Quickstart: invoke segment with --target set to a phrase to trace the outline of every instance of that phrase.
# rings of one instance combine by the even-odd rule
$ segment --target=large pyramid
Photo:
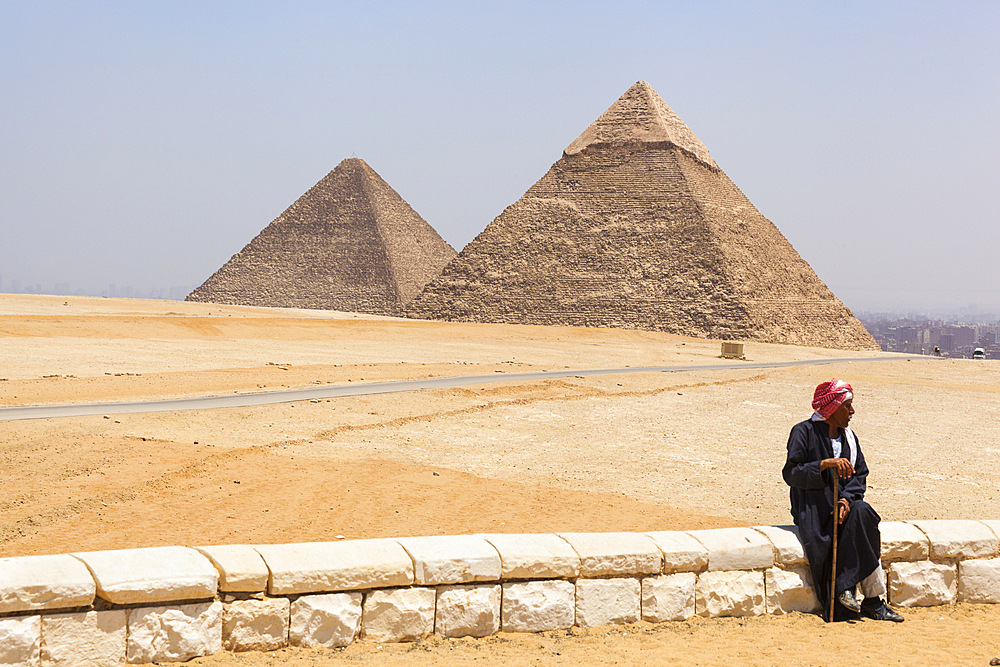
[[[540,180],[475,238],[406,308],[409,317],[443,320],[643,328],[701,337],[753,340],[858,349],[877,349],[875,341],[849,310],[837,299],[771,222],[761,215],[711,158],[707,148],[645,81],[637,82],[566,149],[563,155]]]
[[[302,196],[190,295],[185,300],[244,305],[325,309],[401,316],[404,307],[457,253],[363,160],[349,157]]]

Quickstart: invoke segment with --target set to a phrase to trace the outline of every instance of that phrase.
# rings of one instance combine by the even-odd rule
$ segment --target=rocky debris
[[[719,169],[705,147],[646,82],[636,83],[571,145],[542,178],[488,226],[406,308],[409,317],[455,321],[614,327],[665,331],[684,335],[856,349],[879,349],[874,340],[852,313],[835,297],[780,232]]]
[[[348,158],[341,163],[287,209],[228,262],[189,295],[186,300],[241,305],[324,309],[400,316],[403,308],[457,253],[387,183],[360,158]]]

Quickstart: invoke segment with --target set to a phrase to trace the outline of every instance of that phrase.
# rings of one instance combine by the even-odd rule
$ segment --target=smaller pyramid
[[[257,306],[321,309],[395,316],[402,314],[405,306],[457,253],[362,159],[350,158],[343,161],[272,222],[264,230],[185,299],[191,301]]]

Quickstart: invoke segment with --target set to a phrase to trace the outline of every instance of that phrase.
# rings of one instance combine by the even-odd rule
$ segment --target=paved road
[[[581,376],[616,375],[634,373],[777,368],[850,362],[895,361],[906,359],[928,359],[924,356],[910,356],[817,359],[801,361],[759,363],[742,362],[706,365],[638,367],[607,369],[569,370],[520,373],[497,373],[486,375],[432,378],[421,380],[342,385],[278,391],[168,400],[116,403],[52,405],[0,408],[0,421],[102,415],[244,407],[310,400],[472,385]]]

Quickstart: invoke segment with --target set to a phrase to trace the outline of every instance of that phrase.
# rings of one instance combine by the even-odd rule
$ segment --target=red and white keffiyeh
[[[853,390],[850,384],[834,378],[817,386],[814,395],[812,406],[818,415],[824,420],[830,417],[845,401],[853,398]]]

